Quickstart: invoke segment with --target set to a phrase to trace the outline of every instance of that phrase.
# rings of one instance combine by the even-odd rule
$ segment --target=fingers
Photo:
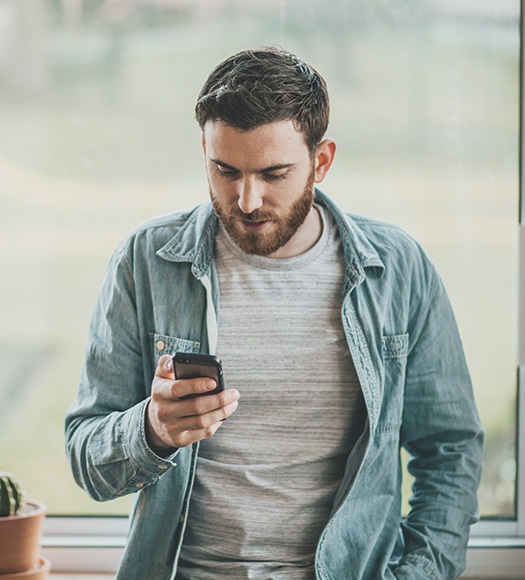
[[[188,396],[205,394],[206,392],[213,391],[217,386],[215,381],[210,378],[203,378],[187,379],[176,381],[175,378],[172,359],[172,355],[163,355],[159,360],[155,373],[155,377],[153,389],[163,397],[167,399],[181,399]]]
[[[213,435],[219,428],[224,420],[232,415],[237,410],[240,394],[236,389],[230,389],[216,394],[205,396],[194,396],[208,393],[216,388],[216,382],[209,378],[199,378],[175,380],[171,355],[163,355],[159,360],[152,386],[151,399],[148,405],[146,424],[148,442],[153,450],[161,454],[173,448],[184,447]]]
[[[214,395],[194,398],[181,401],[177,404],[177,412],[180,416],[190,418],[208,416],[215,418],[215,422],[222,420],[233,412],[237,406],[240,395],[236,389],[231,389]],[[227,408],[227,415],[224,414]]]
[[[163,446],[174,448],[185,447],[215,434],[224,420],[232,415],[238,407],[239,392],[232,389],[219,394],[206,397],[201,397],[185,401],[176,401],[169,404],[158,405],[152,395],[151,403],[148,408],[149,421],[155,434],[150,438],[160,447],[159,440],[155,438],[157,434]]]
[[[172,388],[172,392],[173,396],[181,400],[188,399],[212,392],[217,387],[217,383],[212,378],[197,378],[193,379],[183,379],[175,381]]]
[[[167,354],[160,357],[156,370],[155,375],[162,378],[174,380],[175,379],[173,365],[172,360],[172,356]]]
[[[182,417],[178,422],[175,435],[178,437],[179,446],[184,446],[208,437],[214,434],[218,428],[222,425],[224,420],[231,416],[238,409],[238,400],[226,405],[205,413]],[[182,441],[184,445],[180,445]]]

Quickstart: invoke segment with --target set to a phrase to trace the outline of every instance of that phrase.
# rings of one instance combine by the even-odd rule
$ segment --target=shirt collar
[[[213,257],[213,247],[218,221],[210,201],[198,206],[191,211],[187,219],[174,236],[161,248],[156,252],[158,256],[169,261],[178,262],[191,262],[194,275],[199,279],[207,273]]]
[[[213,258],[213,248],[218,220],[209,201],[198,206],[191,211],[186,221],[170,241],[157,251],[158,256],[167,260],[175,262],[191,262],[194,275],[199,279],[207,273]],[[315,202],[323,206],[332,214],[341,236],[345,257],[347,274],[350,280],[357,284],[361,283],[365,277],[365,269],[374,268],[381,277],[385,267],[376,250],[350,215],[342,211],[337,204],[321,191],[316,189]]]

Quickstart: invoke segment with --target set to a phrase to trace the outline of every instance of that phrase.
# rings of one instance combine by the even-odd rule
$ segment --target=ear
[[[201,135],[202,139],[202,148],[205,155],[206,153],[206,149],[205,136],[203,131]]]
[[[315,154],[315,169],[314,182],[318,183],[322,182],[331,166],[335,156],[336,148],[336,142],[332,139],[325,139],[317,146]]]

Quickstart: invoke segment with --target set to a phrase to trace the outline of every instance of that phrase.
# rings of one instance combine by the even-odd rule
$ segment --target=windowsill
[[[50,580],[107,580],[114,580],[116,575],[112,574],[97,574],[64,573],[51,573],[49,577]]]
[[[66,572],[53,574],[49,576],[50,580],[114,580],[115,576],[114,574],[70,574]],[[501,579],[495,578],[486,579],[484,578],[471,578],[468,580],[504,580],[502,577]],[[525,580],[525,576],[524,578],[520,580]]]
[[[51,560],[53,572],[49,578],[59,580],[114,580],[116,570],[122,556],[123,546],[101,546],[101,541],[98,546],[82,547],[78,546],[44,547],[42,553]],[[484,543],[483,538],[477,538],[474,545],[469,547],[467,555],[467,569],[462,579],[511,580],[525,580],[525,545],[521,539],[521,545],[517,545],[515,539],[506,544],[503,538],[495,540],[488,537]]]
[[[44,534],[42,540],[42,553],[52,561],[53,577],[64,580],[89,580],[93,579],[110,580],[115,578],[115,573],[123,555],[127,532],[128,519],[120,517],[104,518],[102,534],[100,518],[71,518],[47,517],[45,523]],[[525,580],[525,535],[515,522],[497,522],[483,521],[473,526],[467,554],[467,569],[462,578],[502,580]],[[83,530],[82,534],[78,533],[79,528]]]

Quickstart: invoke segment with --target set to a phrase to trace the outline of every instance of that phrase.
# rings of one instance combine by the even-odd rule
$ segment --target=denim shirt
[[[344,330],[365,399],[368,419],[363,433],[347,459],[344,478],[336,494],[331,515],[317,544],[316,575],[321,580],[454,579],[463,571],[470,525],[477,520],[477,493],[482,461],[483,432],[475,406],[472,388],[454,316],[440,278],[420,247],[401,228],[342,212],[327,196],[316,190],[316,202],[331,211],[343,241],[346,277],[340,308]],[[95,500],[104,501],[136,492],[128,540],[117,578],[121,580],[169,580],[175,578],[177,561],[184,534],[199,445],[182,448],[162,459],[149,448],[145,436],[145,414],[157,362],[161,355],[178,351],[213,352],[216,344],[220,296],[213,252],[217,221],[209,202],[191,210],[151,220],[136,229],[114,252],[92,317],[78,396],[66,415],[67,454],[76,480]],[[414,479],[409,516],[401,519],[401,446],[411,455],[408,468]]]

